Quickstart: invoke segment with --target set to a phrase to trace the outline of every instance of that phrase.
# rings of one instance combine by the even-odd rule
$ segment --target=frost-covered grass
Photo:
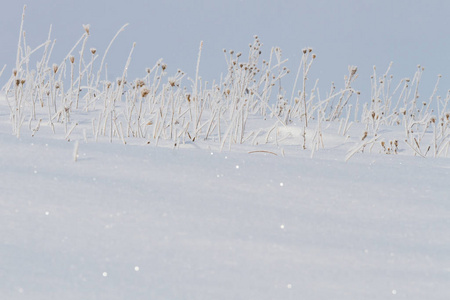
[[[117,36],[126,26],[119,30],[104,53],[100,55],[96,49],[87,47],[90,36],[90,26],[86,24],[80,38],[61,62],[51,64],[51,57],[55,44],[49,31],[48,40],[34,49],[27,45],[22,23],[19,40],[16,66],[1,91],[6,101],[2,101],[9,109],[12,132],[18,137],[25,132],[34,136],[44,127],[48,127],[59,137],[69,140],[82,138],[86,143],[103,139],[125,143],[137,138],[148,144],[176,147],[201,140],[209,141],[221,150],[228,149],[237,144],[249,145],[256,151],[266,144],[283,145],[283,133],[299,132],[300,137],[296,143],[300,148],[314,152],[331,144],[323,137],[331,133],[347,137],[352,143],[346,158],[365,150],[395,154],[404,151],[418,156],[447,157],[450,144],[449,136],[450,110],[448,106],[450,94],[443,97],[437,96],[438,82],[432,95],[424,101],[418,91],[423,69],[420,65],[412,79],[405,78],[396,84],[388,70],[380,77],[374,68],[371,95],[363,95],[352,87],[358,76],[356,66],[350,66],[341,89],[333,85],[326,93],[320,92],[317,79],[312,83],[309,74],[317,58],[310,48],[302,50],[302,57],[292,87],[283,85],[281,80],[290,74],[280,48],[274,46],[265,58],[261,41],[255,36],[246,53],[224,50],[227,68],[220,80],[211,83],[202,80],[200,74],[203,43],[200,44],[195,77],[190,79],[181,69],[174,72],[161,59],[140,78],[129,80],[127,73],[135,45],[132,45],[122,76],[114,80],[108,78],[106,59],[108,51]],[[393,130],[398,134],[389,138],[383,134],[381,128],[398,127],[403,130]],[[349,130],[355,124],[359,124],[357,132]],[[262,128],[260,120],[266,121]]]

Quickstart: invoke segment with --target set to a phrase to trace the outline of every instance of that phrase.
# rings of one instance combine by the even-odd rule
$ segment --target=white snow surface
[[[313,158],[298,146],[286,145],[284,158],[277,147],[267,149],[279,156],[266,152],[247,153],[250,149],[236,145],[221,152],[210,144],[200,141],[175,149],[139,143],[124,145],[105,141],[84,143],[80,138],[78,162],[73,161],[74,143],[41,131],[34,138],[27,132],[16,138],[5,120],[9,117],[3,113],[0,134],[0,299],[329,299],[450,299],[450,160],[446,158],[423,158],[416,156],[373,153],[356,154],[346,163],[344,159],[349,147],[333,147],[316,152]]]

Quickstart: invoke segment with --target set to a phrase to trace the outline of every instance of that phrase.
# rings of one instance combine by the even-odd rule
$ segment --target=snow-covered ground
[[[203,43],[200,42],[195,74],[192,78],[159,60],[139,78],[133,79],[127,74],[135,43],[120,78],[109,79],[104,60],[107,53],[90,47],[90,25],[84,25],[82,35],[62,61],[51,59],[54,41],[50,34],[45,42],[32,49],[28,44],[21,24],[16,63],[0,92],[0,300],[31,299],[203,299],[207,300],[338,299],[450,299],[450,110],[450,94],[439,96],[437,83],[429,99],[419,95],[419,86],[424,68],[419,65],[413,77],[394,80],[390,74],[373,71],[370,94],[356,90],[353,84],[359,74],[357,66],[349,66],[343,86],[333,84],[327,92],[321,91],[309,70],[317,56],[311,48],[304,48],[298,70],[290,73],[280,47],[264,48],[256,35],[246,53],[225,50],[226,69],[220,79],[209,84],[201,79],[200,67]],[[296,82],[290,87],[283,80],[293,73]]]
[[[0,153],[0,299],[450,299],[450,160],[446,158],[424,158],[410,155],[387,155],[376,152],[356,154],[346,163],[345,156],[353,143],[345,144],[337,136],[333,146],[316,152],[311,160],[311,151],[303,151],[299,145],[286,145],[282,153],[281,146],[264,148],[266,152],[247,153],[252,149],[236,145],[219,153],[218,147],[200,141],[174,149],[134,143],[84,142],[80,138],[78,162],[73,161],[74,143],[41,131],[34,137],[27,131],[18,140],[12,133],[8,120],[9,112],[1,112]]]

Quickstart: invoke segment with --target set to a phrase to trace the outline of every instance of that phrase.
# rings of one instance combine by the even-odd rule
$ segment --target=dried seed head
[[[13,71],[13,76],[16,77],[17,75],[17,71],[15,68]]]
[[[436,117],[434,116],[433,116],[430,118],[430,122],[433,123],[437,122],[436,121]]]
[[[146,83],[142,80],[138,79],[137,81],[136,79],[136,87],[140,87],[140,88],[144,86],[145,84]]]
[[[75,60],[75,57],[74,56],[70,56],[69,59],[72,64],[74,64]]]
[[[161,67],[163,71],[166,70],[167,66],[166,64],[162,64]]]
[[[146,71],[149,75],[151,73],[151,69],[150,68],[146,68]]]
[[[313,54],[312,57],[314,60],[316,58],[316,54]]]
[[[60,86],[59,82],[56,82],[55,85],[55,89],[59,89],[60,87]]]
[[[176,79],[174,77],[170,77],[168,80],[169,83],[171,87],[174,87],[176,83]]]
[[[307,53],[307,49],[303,49],[302,51],[304,55],[305,54]]]
[[[20,79],[16,79],[15,82],[16,86],[19,86],[20,82]]]
[[[95,54],[97,50],[95,49],[97,48],[91,48],[90,51],[93,55]]]
[[[25,79],[21,79],[21,82],[20,80],[21,85],[24,85],[26,81]]]
[[[53,64],[53,72],[56,73],[57,73],[58,69],[58,65],[57,64]]]
[[[88,35],[90,35],[90,24],[83,24],[83,27],[85,31],[87,34]]]
[[[373,119],[374,119],[376,115],[374,111],[372,111],[371,115]]]
[[[363,140],[367,137],[368,133],[369,132],[365,131],[361,140]]]
[[[190,94],[186,94],[186,98],[189,103],[191,100],[191,95]]]
[[[147,96],[150,92],[151,91],[147,88],[143,88],[141,91],[141,95],[143,98]]]

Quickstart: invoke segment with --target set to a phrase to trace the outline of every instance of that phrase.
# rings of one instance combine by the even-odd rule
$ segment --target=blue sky
[[[373,64],[382,74],[390,62],[394,62],[392,73],[399,80],[404,77],[412,77],[419,63],[426,68],[423,83],[423,96],[427,98],[433,88],[438,73],[443,75],[440,94],[444,94],[450,87],[450,60],[447,51],[450,45],[450,1],[379,0],[375,1],[350,0],[338,1],[267,0],[187,1],[151,1],[121,0],[97,1],[79,0],[75,1],[31,0],[27,5],[25,25],[28,44],[36,46],[45,40],[49,26],[53,23],[53,38],[57,40],[53,57],[57,63],[83,33],[82,24],[91,24],[91,38],[88,47],[96,47],[101,54],[117,30],[125,23],[130,24],[116,42],[107,59],[112,78],[119,74],[125,63],[133,42],[137,43],[129,73],[132,78],[143,76],[145,68],[152,66],[161,56],[169,66],[169,73],[179,68],[194,76],[199,43],[202,39],[204,43],[200,72],[207,80],[219,79],[221,73],[226,71],[222,48],[245,52],[254,34],[259,35],[263,43],[263,54],[268,55],[272,46],[280,46],[291,70],[296,70],[302,47],[312,47],[318,56],[311,77],[320,79],[319,87],[325,92],[332,80],[341,88],[348,64],[358,66],[359,78],[354,86],[363,91],[363,96],[369,97],[370,79]],[[14,63],[20,20],[23,4],[19,1],[9,1],[3,4],[3,14],[0,20],[0,36],[3,44],[0,50],[0,64],[7,64],[9,73]]]

